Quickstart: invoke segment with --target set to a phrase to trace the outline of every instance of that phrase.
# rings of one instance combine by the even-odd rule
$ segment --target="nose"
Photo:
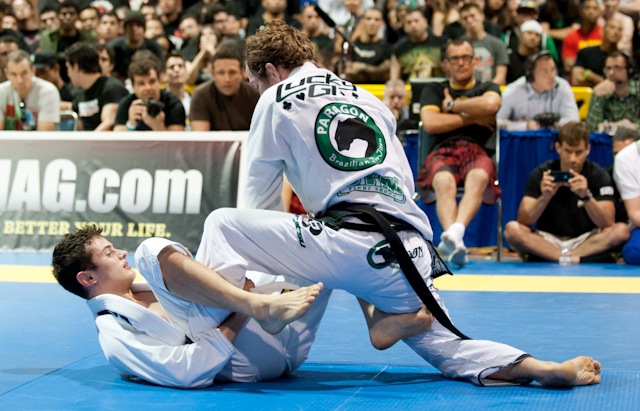
[[[124,259],[126,258],[128,254],[126,250],[118,250],[119,255],[120,259]]]

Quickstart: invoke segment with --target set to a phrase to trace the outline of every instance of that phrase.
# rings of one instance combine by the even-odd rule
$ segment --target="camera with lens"
[[[539,124],[541,128],[553,128],[560,119],[561,118],[559,114],[550,112],[546,112],[544,113],[540,113],[532,118]]]
[[[152,98],[142,103],[143,106],[147,107],[147,113],[152,117],[156,117],[162,112],[164,108],[164,104],[160,101],[156,99]]]

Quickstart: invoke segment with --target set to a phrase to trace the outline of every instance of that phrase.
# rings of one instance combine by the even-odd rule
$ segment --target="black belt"
[[[385,236],[395,257],[412,288],[438,322],[462,339],[470,339],[455,327],[437,302],[409,256],[402,242],[397,233],[398,229],[403,230],[416,230],[411,225],[392,216],[384,215],[372,206],[365,204],[359,204],[343,202],[330,207],[321,219],[323,221],[331,226],[334,222],[338,228],[347,228],[364,231],[380,232]],[[449,274],[452,274],[431,245],[430,250],[432,259],[435,263],[444,267]],[[360,224],[341,221],[345,216],[355,216],[366,224]]]

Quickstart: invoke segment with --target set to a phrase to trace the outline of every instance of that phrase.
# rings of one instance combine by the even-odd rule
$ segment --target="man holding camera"
[[[517,220],[508,222],[503,233],[511,247],[520,253],[526,261],[558,261],[562,263],[599,262],[613,262],[611,251],[616,249],[629,239],[629,229],[625,223],[615,223],[614,190],[611,179],[607,172],[595,163],[586,159],[590,149],[588,127],[582,122],[569,122],[560,128],[557,142],[555,146],[560,158],[546,162],[534,169],[530,176],[518,211]]]
[[[186,116],[184,108],[181,102],[177,97],[165,90],[161,90],[161,85],[159,77],[159,68],[161,64],[159,60],[150,55],[134,58],[129,67],[129,76],[132,83],[133,93],[121,100],[117,111],[114,131],[185,131]]]

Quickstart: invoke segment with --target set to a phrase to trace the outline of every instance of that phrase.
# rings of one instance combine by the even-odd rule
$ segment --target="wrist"
[[[128,120],[125,124],[127,130],[132,131],[136,130],[136,126],[134,125],[129,121]]]
[[[590,69],[588,69],[584,71],[583,76],[583,80],[587,81],[590,76],[592,72]]]
[[[579,199],[585,203],[593,198],[593,194],[592,193],[588,188],[584,197],[579,197]]]

